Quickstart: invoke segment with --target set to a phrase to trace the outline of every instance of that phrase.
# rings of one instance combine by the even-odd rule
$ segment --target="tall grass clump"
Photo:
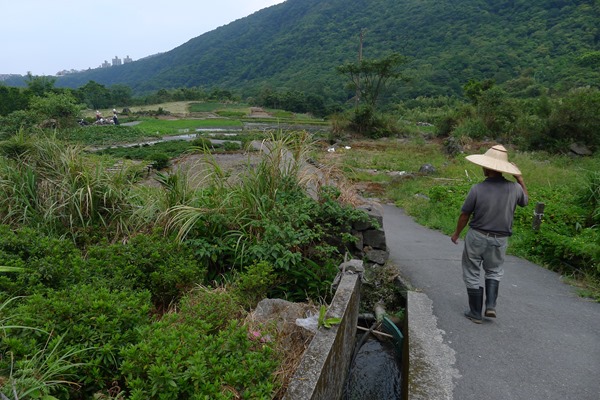
[[[366,218],[366,214],[339,203],[341,193],[319,186],[319,173],[304,163],[313,145],[313,138],[304,131],[293,134],[280,135],[274,134],[271,140],[262,142],[261,159],[254,165],[249,162],[246,170],[235,177],[229,177],[215,162],[210,187],[196,193],[195,205],[180,205],[172,208],[169,228],[178,230],[180,238],[188,240],[197,248],[199,253],[213,261],[209,267],[209,275],[214,276],[261,262],[272,264],[278,277],[279,295],[284,295],[284,289],[290,289],[288,297],[302,298],[325,295],[324,291],[336,272],[335,266],[353,241],[349,234],[352,222],[361,218]]]
[[[78,146],[65,145],[52,137],[32,137],[25,139],[18,135],[2,143],[2,148],[9,157],[0,159],[0,222],[16,227],[22,225],[32,226],[61,235],[67,234],[76,238],[99,226],[106,234],[116,237],[129,233],[129,217],[133,211],[129,199],[129,195],[132,185],[139,177],[138,168],[124,166],[112,169],[112,161],[84,154],[82,148]]]

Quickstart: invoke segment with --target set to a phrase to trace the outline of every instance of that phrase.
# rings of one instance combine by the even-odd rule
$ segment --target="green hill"
[[[343,80],[335,71],[335,66],[357,59],[360,31],[364,30],[363,56],[369,58],[379,58],[391,52],[398,52],[409,57],[407,72],[413,79],[397,92],[401,98],[421,95],[460,94],[462,86],[470,79],[493,79],[499,84],[522,77],[558,91],[577,86],[600,86],[600,1],[584,0],[288,0],[195,38],[170,51],[120,66],[93,70],[58,78],[56,86],[78,87],[92,80],[104,85],[123,84],[130,86],[136,94],[166,88],[202,86],[206,88],[221,87],[251,95],[266,87],[317,93],[329,98],[344,97]]]

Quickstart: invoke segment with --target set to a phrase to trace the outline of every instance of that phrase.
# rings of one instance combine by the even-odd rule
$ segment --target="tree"
[[[494,87],[495,81],[491,79],[487,79],[482,81],[479,81],[471,79],[463,86],[463,91],[465,96],[476,106],[480,98],[484,92],[489,90]]]
[[[578,142],[590,147],[594,150],[600,148],[600,136],[599,132],[600,120],[600,115],[598,111],[600,108],[600,90],[593,88],[580,88],[572,91],[566,96],[556,103],[555,107],[548,119],[549,127],[547,136],[550,141],[555,143],[560,146],[574,142]]]
[[[111,85],[110,91],[110,95],[112,102],[112,106],[127,106],[131,104],[132,96],[132,91],[130,87],[126,85],[119,84]]]
[[[57,94],[49,93],[42,97],[37,96],[31,99],[30,106],[30,110],[34,115],[38,116],[41,122],[45,120],[56,120],[58,126],[65,127],[74,126],[79,115],[79,108],[77,104],[77,100],[71,95],[66,93]]]
[[[350,80],[349,88],[358,94],[360,101],[375,109],[379,97],[388,86],[392,79],[402,78],[403,80],[407,80],[402,74],[400,67],[407,62],[405,57],[397,53],[392,53],[386,57],[379,59],[363,59],[354,63],[347,63],[337,67],[337,72],[348,76]]]
[[[28,98],[21,89],[13,87],[7,87],[3,85],[0,85],[0,116],[7,115],[14,111],[27,109],[28,104]]]
[[[94,81],[89,81],[88,83],[81,87],[76,91],[76,95],[81,102],[86,104],[88,107],[96,109],[101,108],[109,108],[112,104],[111,91],[105,87],[105,86]]]
[[[398,53],[393,53],[381,59],[361,59],[355,63],[348,63],[337,67],[338,73],[346,75],[350,78],[349,88],[356,94],[356,105],[352,119],[349,126],[360,134],[366,134],[374,137],[387,135],[391,133],[384,118],[377,111],[377,101],[393,79],[400,79],[406,80],[400,69],[402,65],[406,63],[406,58]]]
[[[30,94],[34,96],[42,96],[49,92],[53,92],[56,79],[46,76],[34,76],[28,72],[26,80],[27,87],[26,91]]]

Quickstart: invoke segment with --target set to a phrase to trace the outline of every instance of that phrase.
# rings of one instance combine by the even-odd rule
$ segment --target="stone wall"
[[[376,204],[365,204],[356,208],[365,211],[371,219],[367,222],[354,224],[352,233],[357,239],[355,248],[356,252],[355,257],[363,259],[366,263],[381,265],[385,264],[389,257],[389,251],[387,247],[385,233],[383,227],[383,212],[381,206]]]

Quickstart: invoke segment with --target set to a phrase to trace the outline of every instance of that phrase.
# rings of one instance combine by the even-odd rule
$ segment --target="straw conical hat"
[[[521,175],[521,171],[513,164],[508,161],[508,154],[506,148],[501,145],[495,145],[488,150],[484,155],[471,155],[466,157],[467,160],[485,168],[504,173],[515,175]]]

